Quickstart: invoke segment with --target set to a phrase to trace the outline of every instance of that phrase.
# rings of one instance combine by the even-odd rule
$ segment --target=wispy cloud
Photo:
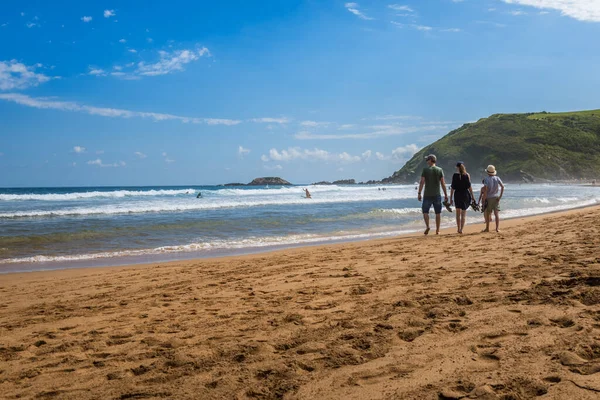
[[[381,128],[363,133],[344,133],[318,134],[306,131],[298,132],[295,136],[296,139],[303,140],[331,140],[354,139],[361,140],[378,138],[383,137],[395,136],[422,132],[441,131],[448,130],[448,126],[442,125],[435,125],[413,126],[406,127],[393,125],[394,126],[380,126],[375,128]]]
[[[115,118],[137,118],[150,119],[156,121],[162,121],[173,120],[185,123],[216,125],[236,125],[242,122],[239,120],[212,118],[208,118],[186,117],[168,114],[149,112],[142,112],[113,108],[96,107],[81,104],[74,102],[69,102],[46,98],[35,98],[25,95],[17,93],[0,93],[0,100],[3,100],[34,108],[43,109],[51,109],[65,111],[79,112],[92,115]]]
[[[126,43],[127,42],[126,39],[123,38],[119,40],[119,43]]]
[[[291,120],[285,117],[274,118],[270,117],[264,117],[260,118],[256,118],[250,119],[251,122],[260,123],[268,123],[285,124],[289,123]]]
[[[238,148],[238,155],[241,157],[250,153],[251,151],[250,149],[244,148],[244,147],[240,145]]]
[[[94,76],[106,76],[107,74],[107,72],[102,69],[89,66],[88,69],[89,69],[88,74]]]
[[[84,153],[86,152],[86,148],[81,146],[74,146],[73,149],[74,152],[79,154]]]
[[[0,61],[0,90],[7,90],[24,89],[35,86],[47,82],[56,77],[50,77],[40,73],[36,73],[34,69],[41,67],[41,64],[36,64],[32,66],[28,66],[15,60],[8,61]]]
[[[93,18],[90,16],[85,16],[81,17],[81,19],[84,23],[88,23],[92,21]]]
[[[430,32],[434,31],[443,32],[448,32],[453,33],[462,32],[462,30],[458,28],[437,28],[425,25],[415,24],[408,24],[402,23],[395,21],[391,21],[392,24],[400,28],[407,28],[416,30],[424,32]]]
[[[414,13],[414,10],[410,7],[406,5],[393,4],[389,4],[391,5],[388,5],[388,8],[392,9],[395,11]]]
[[[360,12],[358,3],[350,2],[346,3],[345,4],[345,8],[350,12],[360,18],[366,20],[372,20],[375,18],[372,18],[366,15],[361,11]]]
[[[506,3],[534,7],[540,9],[548,9],[560,11],[562,15],[583,21],[596,22],[600,22],[600,2],[596,0],[502,0]]]
[[[194,50],[181,50],[172,52],[160,51],[159,54],[160,60],[155,63],[147,64],[143,62],[138,63],[135,74],[143,76],[153,76],[169,74],[170,73],[184,70],[184,66],[205,56],[210,57],[210,51],[205,47]]]
[[[99,167],[125,167],[126,163],[123,161],[121,161],[113,163],[106,164],[102,162],[102,160],[98,158],[98,159],[88,161],[87,164],[90,165],[95,165]]]
[[[164,157],[164,161],[168,164],[173,163],[176,161],[174,160],[169,158],[167,153],[165,152],[163,152],[162,155]]]
[[[308,121],[304,121],[300,122],[300,125],[304,127],[313,127],[315,128],[320,127],[326,127],[330,125],[332,123],[321,121],[322,122],[316,121],[306,120]]]
[[[147,155],[141,152],[137,151],[134,153],[139,159],[143,159],[147,157]]]
[[[483,25],[489,25],[493,26],[497,28],[504,28],[508,26],[505,24],[489,21],[477,20],[479,21],[475,21],[475,23]]]
[[[115,10],[110,10],[106,9],[108,10],[104,10],[103,14],[104,18],[108,18],[112,17],[116,15],[114,11]]]
[[[275,165],[263,165],[263,168],[266,170],[272,171],[275,170],[281,170],[284,168],[279,164]]]
[[[297,147],[291,147],[287,149],[279,150],[274,148],[270,149],[269,154],[261,156],[261,160],[266,161],[279,161],[288,162],[296,160],[317,161],[344,163],[352,163],[359,162],[364,159],[360,156],[355,156],[346,152],[338,153],[333,153],[319,148],[309,149],[304,149]]]

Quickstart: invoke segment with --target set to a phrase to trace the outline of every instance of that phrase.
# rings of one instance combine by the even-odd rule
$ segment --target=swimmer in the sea
[[[197,198],[202,198],[202,195],[200,191],[197,196]]]

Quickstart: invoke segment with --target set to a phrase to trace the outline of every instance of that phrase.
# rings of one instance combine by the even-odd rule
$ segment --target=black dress
[[[469,189],[471,186],[470,178],[469,175],[462,175],[458,173],[454,173],[452,180],[452,184],[451,186],[454,191],[454,198],[455,208],[463,210],[467,210],[471,204],[472,201]]]

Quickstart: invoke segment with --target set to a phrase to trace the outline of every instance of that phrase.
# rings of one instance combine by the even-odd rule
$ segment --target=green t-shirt
[[[424,197],[434,197],[441,196],[441,184],[440,180],[445,176],[442,169],[436,166],[432,166],[430,167],[425,167],[422,172],[421,176],[425,178],[425,182]]]

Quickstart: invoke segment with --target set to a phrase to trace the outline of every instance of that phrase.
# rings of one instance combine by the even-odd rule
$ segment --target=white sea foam
[[[84,199],[103,198],[112,198],[116,199],[130,197],[170,196],[195,194],[198,190],[191,189],[169,190],[146,190],[132,191],[128,190],[106,191],[77,192],[67,193],[29,194],[0,194],[0,201],[29,201],[33,200],[40,201],[67,201]]]
[[[99,259],[158,255],[195,252],[197,253],[208,252],[212,250],[259,249],[263,248],[340,241],[350,241],[374,238],[391,237],[415,231],[413,230],[395,230],[393,231],[349,232],[339,232],[335,234],[327,235],[304,234],[270,237],[252,237],[234,240],[218,240],[207,242],[195,242],[183,245],[169,246],[163,246],[151,249],[131,250],[62,256],[48,256],[40,255],[28,257],[5,259],[0,259],[0,264],[29,263],[38,263],[80,261]]]
[[[184,198],[178,197],[171,199],[155,199],[151,201],[126,201],[108,204],[100,204],[96,206],[78,207],[68,207],[48,209],[37,209],[7,212],[0,212],[0,219],[14,218],[76,216],[130,214],[213,210],[231,208],[244,208],[262,206],[295,205],[309,205],[340,203],[347,203],[369,201],[398,200],[412,198],[415,194],[389,191],[373,191],[350,194],[345,192],[331,193],[321,196],[315,196],[311,199],[303,198],[298,187],[296,190],[285,195],[273,195],[264,190],[261,195],[245,196],[209,197],[199,200],[190,196]]]

